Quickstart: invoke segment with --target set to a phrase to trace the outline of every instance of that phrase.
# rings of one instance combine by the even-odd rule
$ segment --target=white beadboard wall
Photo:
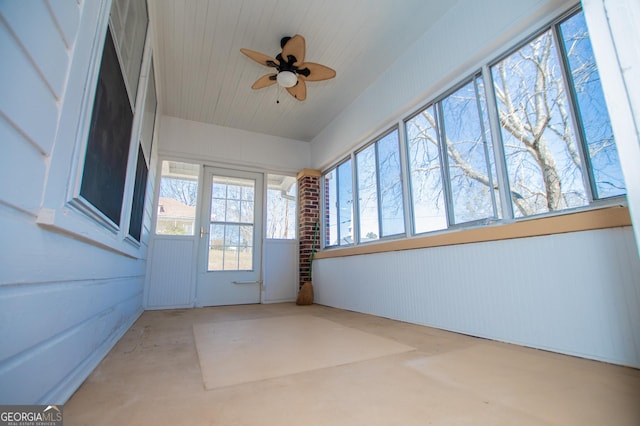
[[[195,285],[197,261],[196,251],[197,247],[196,237],[182,237],[154,235],[150,255],[145,302],[145,309],[167,309],[193,307],[195,294]]]
[[[314,264],[314,288],[317,303],[491,339],[634,367],[640,367],[640,265],[632,229],[627,227],[519,239],[316,260]]]
[[[263,243],[263,276],[262,303],[278,303],[295,301],[299,284],[298,275],[298,254],[299,244],[298,240],[288,240],[266,239]]]
[[[52,185],[65,185],[69,181],[75,138],[61,136],[60,121],[64,111],[79,111],[85,80],[69,78],[70,70],[88,76],[88,66],[78,68],[77,64],[88,64],[91,43],[78,43],[78,39],[93,40],[98,30],[96,23],[108,13],[110,1],[57,0],[28,2],[0,1],[0,50],[3,54],[3,64],[0,68],[0,142],[3,152],[0,159],[0,283],[0,404],[64,404],[142,311],[143,290],[155,166],[152,162],[149,175],[141,246],[137,257],[129,257],[38,226],[36,220],[46,193],[64,193],[66,189],[50,191]],[[65,199],[56,199],[56,203],[63,204]]]
[[[281,172],[291,172],[295,173],[310,166],[310,144],[299,141],[220,126],[186,120],[169,116],[162,116],[160,131],[160,154],[168,157],[192,159],[200,163],[214,163],[218,165],[237,166],[244,168]]]

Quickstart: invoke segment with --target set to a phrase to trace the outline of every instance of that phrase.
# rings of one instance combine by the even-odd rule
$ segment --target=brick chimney
[[[304,169],[297,174],[298,194],[298,203],[299,207],[298,214],[299,261],[299,286],[309,279],[310,259],[313,243],[314,232],[316,224],[320,219],[320,212],[321,208],[320,197],[320,186],[321,174],[320,170]],[[316,239],[316,252],[320,244],[321,236],[319,227]]]

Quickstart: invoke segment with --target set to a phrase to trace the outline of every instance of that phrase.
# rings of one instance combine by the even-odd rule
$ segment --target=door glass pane
[[[194,235],[194,230],[198,189],[199,165],[172,161],[163,161],[162,165],[156,227],[156,234],[169,235]]]
[[[242,270],[253,270],[253,243],[254,239],[253,230],[254,229],[252,225],[241,225],[239,231],[239,244],[237,248],[238,249],[239,269]]]
[[[239,270],[238,263],[238,256],[237,247],[233,246],[225,246],[223,253],[224,257],[223,264],[223,270],[229,271],[230,270]]]
[[[250,179],[235,178],[229,177],[213,176],[212,186],[211,217],[208,260],[208,271],[224,271],[253,270],[254,209],[255,181]]]
[[[240,201],[240,222],[251,223],[253,222],[254,206],[254,201]]]
[[[226,200],[226,204],[225,217],[224,222],[240,222],[240,206],[241,204],[239,200]]]

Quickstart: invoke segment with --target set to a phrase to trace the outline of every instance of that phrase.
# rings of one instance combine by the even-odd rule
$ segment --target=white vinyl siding
[[[71,395],[142,312],[143,291],[154,167],[150,169],[141,246],[130,250],[136,256],[127,256],[94,243],[94,239],[104,233],[104,228],[87,217],[74,216],[87,232],[84,240],[36,223],[43,214],[43,207],[64,209],[67,185],[72,178],[80,117],[88,112],[80,106],[94,58],[97,33],[107,29],[97,23],[106,23],[110,1],[57,0],[28,2],[10,1],[0,2],[0,50],[3,54],[3,64],[0,68],[0,137],[3,153],[0,157],[0,221],[0,310],[2,314],[1,341],[12,343],[0,345],[0,400],[6,404],[64,404]]]

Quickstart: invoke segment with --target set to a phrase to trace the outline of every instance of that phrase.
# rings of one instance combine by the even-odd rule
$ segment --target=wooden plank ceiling
[[[401,55],[411,43],[421,35],[456,2],[451,0],[153,0],[149,4],[149,13],[154,33],[154,62],[160,105],[165,115],[309,142]],[[252,82],[271,71],[239,53],[242,47],[274,56],[280,52],[280,38],[302,34],[306,40],[306,60],[326,65],[336,70],[337,76],[332,80],[307,83],[307,100],[302,102],[295,100],[284,90],[274,86],[258,90],[251,90]]]

